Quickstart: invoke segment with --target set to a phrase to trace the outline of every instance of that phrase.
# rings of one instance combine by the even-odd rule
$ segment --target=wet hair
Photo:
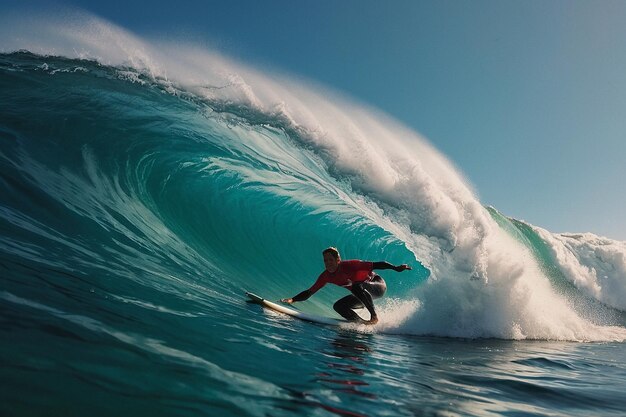
[[[339,251],[334,247],[327,247],[322,253],[324,256],[327,252],[328,253],[332,254],[335,258],[335,259],[339,259],[340,257]]]

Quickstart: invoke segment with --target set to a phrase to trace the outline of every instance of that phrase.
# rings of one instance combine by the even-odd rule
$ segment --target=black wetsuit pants
[[[374,307],[373,300],[382,297],[386,291],[386,284],[382,277],[375,275],[369,280],[352,284],[351,290],[352,294],[342,298],[335,303],[333,307],[336,312],[349,321],[359,321],[363,319],[353,310],[357,309],[366,308],[370,313],[370,315],[376,315]]]

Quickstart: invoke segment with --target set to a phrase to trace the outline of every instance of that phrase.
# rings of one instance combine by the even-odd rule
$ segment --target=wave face
[[[183,44],[146,41],[93,17],[83,15],[69,22],[7,23],[0,64],[0,230],[0,261],[5,272],[2,297],[7,303],[25,299],[55,309],[69,306],[81,312],[93,292],[106,293],[109,298],[148,309],[186,316],[184,305],[195,304],[211,314],[234,320],[244,288],[271,298],[287,297],[309,286],[321,270],[321,250],[330,245],[339,247],[344,257],[412,264],[413,272],[384,274],[389,287],[380,325],[371,331],[440,336],[562,340],[625,340],[626,245],[589,235],[555,235],[483,207],[464,177],[422,137],[384,115],[317,86],[284,75],[264,74],[212,52]],[[301,307],[329,315],[329,306],[341,293],[340,289],[326,288]],[[112,306],[91,307],[89,315],[120,314]]]

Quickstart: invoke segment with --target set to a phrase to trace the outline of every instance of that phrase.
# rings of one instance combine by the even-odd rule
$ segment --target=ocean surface
[[[626,415],[626,244],[590,234],[555,234],[482,205],[468,180],[424,138],[378,111],[301,79],[252,68],[199,47],[142,39],[95,17],[84,17],[72,26],[40,22],[37,33],[4,38],[0,63],[0,416],[15,416],[607,416]],[[381,271],[388,284],[387,296],[377,301],[380,322],[377,326],[348,325],[333,327],[299,321],[246,302],[246,289],[272,300],[292,296],[311,285],[323,268],[321,251],[328,246],[338,246],[343,258],[409,263],[413,271]],[[294,308],[335,318],[331,306],[346,290],[328,286]]]

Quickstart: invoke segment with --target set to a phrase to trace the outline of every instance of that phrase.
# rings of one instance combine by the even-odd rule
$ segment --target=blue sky
[[[186,40],[202,44],[262,68],[287,72],[317,81],[381,109],[419,132],[452,160],[475,187],[483,204],[494,206],[507,215],[523,219],[554,232],[590,232],[626,241],[626,12],[625,1],[374,1],[350,0],[210,1],[192,0],[166,1],[75,0],[59,3],[82,8],[138,34]],[[19,1],[6,0],[3,7],[18,7]]]

